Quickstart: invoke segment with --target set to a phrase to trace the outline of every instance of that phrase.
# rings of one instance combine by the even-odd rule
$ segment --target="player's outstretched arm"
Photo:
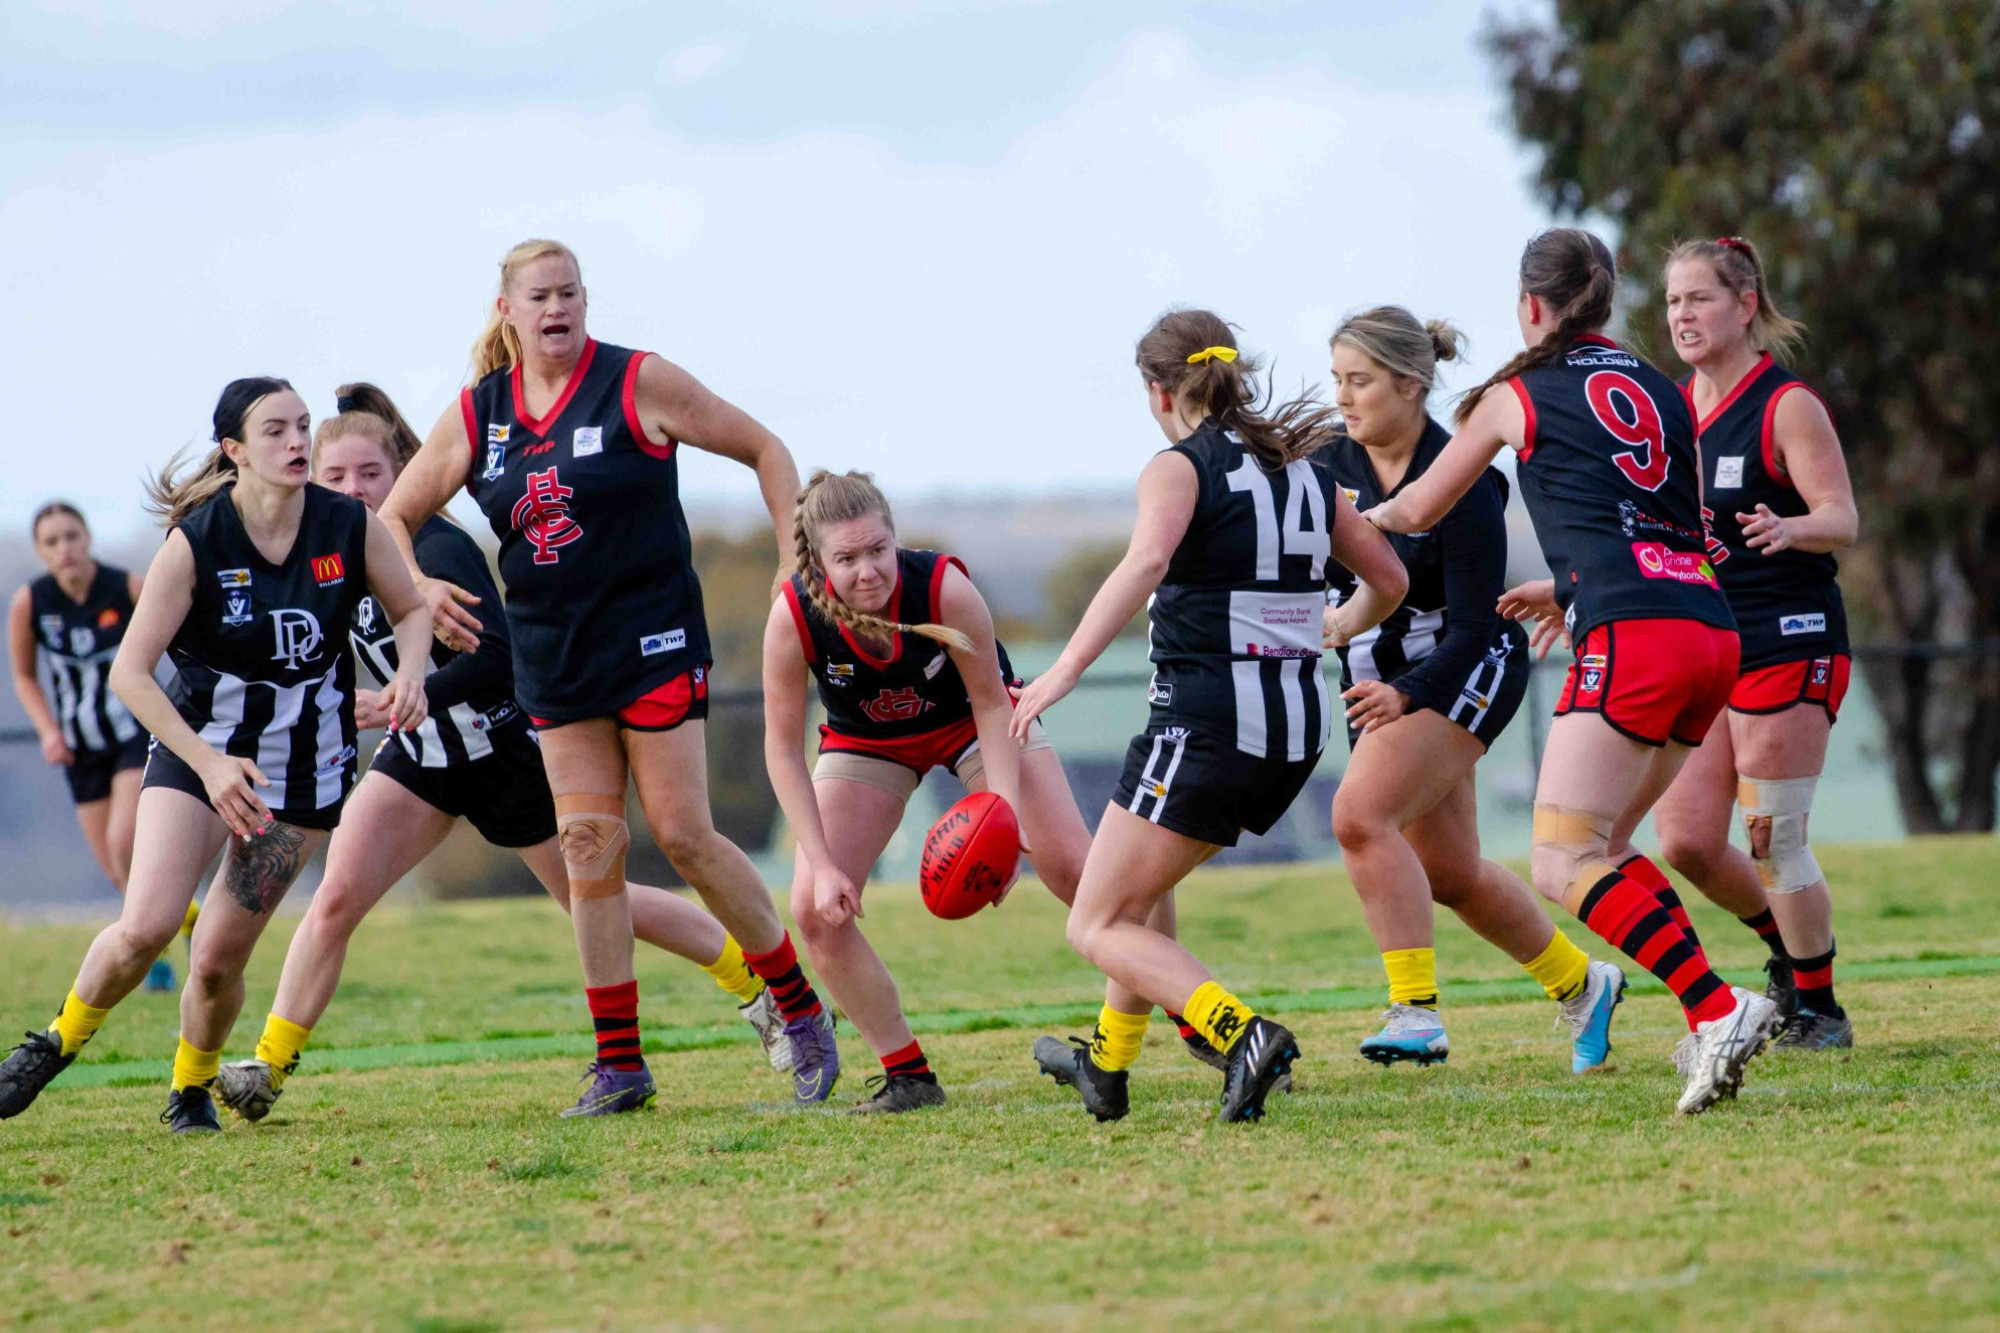
[[[1328,613],[1325,629],[1328,646],[1340,647],[1388,618],[1400,604],[1408,588],[1408,573],[1384,534],[1361,517],[1344,493],[1337,493],[1331,541],[1333,557],[1355,575],[1358,584],[1353,594]]]
[[[942,624],[967,636],[970,649],[946,648],[965,685],[984,759],[988,790],[1003,799],[1017,814],[1021,810],[1019,788],[1019,746],[1010,732],[1015,703],[1000,671],[995,633],[989,608],[971,580],[954,565],[947,569],[939,595],[939,612]]]
[[[407,731],[422,725],[428,715],[424,681],[429,659],[432,617],[424,598],[419,595],[409,568],[400,557],[387,526],[371,513],[367,519],[365,546],[369,589],[391,619],[398,656],[397,677],[388,683],[380,701],[392,731]]]
[[[1502,447],[1522,448],[1527,421],[1515,392],[1487,392],[1424,474],[1395,496],[1363,514],[1375,526],[1389,532],[1408,533],[1427,531],[1442,520],[1492,463]]]

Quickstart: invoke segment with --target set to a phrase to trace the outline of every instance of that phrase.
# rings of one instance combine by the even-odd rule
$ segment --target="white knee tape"
[[[1799,892],[1819,882],[1824,877],[1806,841],[1808,818],[1818,778],[1781,780],[1740,779],[1738,796],[1749,838],[1752,859],[1766,892],[1786,894]]]

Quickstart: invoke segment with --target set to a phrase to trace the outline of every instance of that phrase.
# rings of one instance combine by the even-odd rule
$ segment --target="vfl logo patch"
[[[602,427],[579,427],[574,430],[572,442],[572,456],[576,458],[599,454],[602,450]]]
[[[487,446],[485,470],[481,473],[481,480],[492,481],[499,480],[504,474],[505,450],[511,431],[511,425],[488,424],[486,442]]]
[[[218,570],[218,578],[220,586],[226,589],[233,588],[248,588],[252,581],[250,570],[246,568]]]
[[[44,615],[39,618],[39,624],[48,646],[53,650],[60,650],[62,642],[65,623],[61,615]]]
[[[560,482],[557,467],[552,467],[544,471],[527,473],[526,492],[513,506],[510,517],[515,530],[521,532],[534,546],[533,562],[538,565],[555,563],[559,560],[558,549],[582,537],[584,531],[569,515],[567,501],[575,492]]]
[[[1780,616],[1779,622],[1781,635],[1788,636],[1803,634],[1823,634],[1826,630],[1826,616],[1822,613],[1801,614],[1797,613]]]
[[[341,553],[335,553],[314,557],[311,562],[313,575],[318,586],[323,587],[333,586],[344,582],[344,565]]]
[[[323,640],[320,626],[315,616],[308,610],[288,608],[269,612],[274,629],[275,649],[272,660],[284,662],[289,669],[296,669],[318,657]]]
[[[667,632],[642,636],[639,642],[642,656],[649,656],[683,649],[686,645],[685,629],[675,629]]]
[[[227,626],[239,626],[250,623],[253,618],[251,611],[251,596],[247,590],[236,590],[228,593],[225,598],[225,608],[221,623]]]
[[[1814,685],[1826,685],[1830,678],[1832,658],[1823,658],[1814,659],[1811,670],[1811,680]]]

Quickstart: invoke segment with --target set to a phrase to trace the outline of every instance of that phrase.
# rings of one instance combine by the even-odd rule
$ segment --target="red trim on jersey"
[[[944,578],[947,568],[954,566],[969,579],[969,573],[961,560],[955,556],[943,554],[934,567],[929,595],[930,617],[932,623],[943,624],[943,617],[941,607],[941,597]]]
[[[1758,360],[1723,397],[1706,416],[1697,418],[1697,435],[1715,423],[1774,362],[1770,354],[1766,352]],[[1690,385],[1689,398],[1692,407],[1693,401],[1692,389]]]
[[[625,420],[641,450],[650,456],[661,459],[672,457],[678,442],[670,436],[664,444],[656,443],[648,436],[637,409],[636,396],[640,368],[646,358],[656,354],[635,351],[628,362],[623,379],[622,401]]]
[[[1600,333],[1587,333],[1577,337],[1574,341],[1578,343],[1585,343],[1615,348],[1619,348],[1619,343]]]
[[[842,637],[862,660],[876,669],[885,669],[900,659],[905,635],[899,634],[894,635],[892,651],[886,659],[875,657],[867,651],[845,623],[836,622]],[[885,619],[893,619],[900,608],[901,584],[901,572],[899,560],[897,580],[885,608]]]
[[[781,587],[786,600],[803,650],[805,660],[809,665],[816,660],[816,652],[805,614],[796,589],[789,578]]]
[[[478,437],[477,422],[471,389],[469,386],[461,390],[460,403],[463,420],[466,431],[471,465],[475,471],[479,468],[480,460],[479,453],[480,443]]]
[[[1506,381],[1521,403],[1525,418],[1523,445],[1518,454],[1520,460],[1525,461],[1530,458],[1535,447],[1536,423],[1536,414],[1532,399],[1523,381],[1518,376]]]
[[[533,434],[545,439],[547,427],[553,424],[560,416],[580,387],[591,364],[598,344],[593,338],[587,342],[577,364],[573,369],[559,397],[544,417],[537,419],[530,416],[525,405],[522,381],[522,365],[517,360],[510,373],[512,400],[517,421]]]
[[[1767,402],[1762,423],[1761,446],[1763,463],[1767,472],[1775,482],[1790,489],[1797,490],[1788,473],[1783,470],[1776,457],[1774,431],[1776,410],[1784,395],[1794,389],[1805,389],[1811,394],[1810,388],[1799,381],[1791,380],[1777,388]]]

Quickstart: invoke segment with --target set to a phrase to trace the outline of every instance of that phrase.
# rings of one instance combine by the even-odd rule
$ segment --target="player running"
[[[678,485],[678,446],[683,442],[755,469],[788,570],[798,477],[790,454],[776,436],[660,356],[596,342],[586,332],[587,297],[573,252],[554,241],[527,241],[504,256],[495,308],[474,348],[474,382],[438,422],[383,504],[382,518],[414,568],[412,537],[463,487],[476,499],[499,538],[517,700],[540,732],[598,1051],[575,1114],[598,1115],[637,1110],[657,1092],[640,1053],[631,902],[626,890],[626,790],[632,781],[658,846],[745,951],[745,962],[767,985],[786,1025],[797,1102],[824,1101],[840,1072],[832,1018],[806,980],[767,890],[747,856],[712,826],[704,746],[710,648]],[[448,645],[470,652],[478,647],[477,596],[444,580],[418,580]]]
[[[1689,383],[1702,449],[1710,555],[1742,638],[1742,673],[1729,699],[1727,725],[1713,729],[1653,813],[1664,856],[1706,894],[1757,932],[1770,948],[1768,994],[1786,1016],[1777,1046],[1808,1049],[1851,1048],[1853,1027],[1833,993],[1832,897],[1806,840],[1809,810],[1850,673],[1846,620],[1833,553],[1857,540],[1859,521],[1840,441],[1822,400],[1773,358],[1795,351],[1804,329],[1773,304],[1759,257],[1749,241],[1734,237],[1682,244],[1671,254],[1664,273],[1669,327],[1676,353],[1694,371]],[[1728,841],[1731,807],[1740,801],[1751,847],[1748,857]]]
[[[506,619],[482,552],[464,530],[440,513],[417,530],[413,546],[422,573],[451,583],[482,598],[484,624],[477,651],[461,653],[432,640],[424,682],[431,716],[420,727],[386,736],[361,779],[328,846],[325,873],[293,940],[255,1058],[223,1065],[216,1087],[218,1100],[249,1121],[268,1115],[335,992],[351,937],[367,914],[397,882],[430,855],[464,816],[491,845],[514,850],[558,903],[567,909],[568,885],[557,840],[555,813],[534,732],[515,701]],[[340,388],[337,415],[318,425],[313,448],[314,481],[377,510],[420,442],[385,393],[361,382]],[[777,1068],[788,1068],[790,1050],[769,991],[745,966],[740,950],[713,918],[676,894],[628,883],[636,937],[697,963],[737,998]],[[359,602],[348,632],[356,659],[376,688],[356,690],[357,723],[365,729],[384,725],[378,690],[397,675],[400,658],[387,616],[372,596]]]
[[[1554,580],[1508,593],[1501,610],[1563,618],[1577,650],[1545,748],[1536,797],[1532,866],[1536,889],[1658,976],[1680,1000],[1696,1041],[1676,1110],[1696,1114],[1732,1092],[1778,1023],[1777,1007],[1761,995],[1726,985],[1654,892],[1665,877],[1630,845],[1631,833],[1708,731],[1736,682],[1739,649],[1733,619],[1706,557],[1693,422],[1678,384],[1604,335],[1616,282],[1614,259],[1599,237],[1578,229],[1555,227],[1531,239],[1522,256],[1517,316],[1527,348],[1460,401],[1457,431],[1422,478],[1367,512],[1386,531],[1407,533],[1431,529],[1483,475],[1502,446],[1517,450],[1521,486]]]
[[[1400,607],[1377,627],[1349,637],[1339,649],[1352,755],[1333,802],[1331,823],[1389,979],[1390,1003],[1381,1031],[1361,1042],[1361,1055],[1379,1063],[1444,1061],[1450,1048],[1439,1010],[1431,903],[1446,904],[1476,933],[1508,954],[1543,986],[1573,1034],[1572,1069],[1580,1074],[1601,1067],[1610,1051],[1609,1026],[1626,984],[1621,970],[1592,961],[1553,924],[1533,892],[1515,875],[1480,855],[1473,768],[1511,720],[1524,698],[1529,665],[1525,632],[1495,609],[1505,585],[1507,480],[1488,467],[1440,520],[1423,532],[1390,538],[1411,585]],[[1442,320],[1424,324],[1403,307],[1382,306],[1347,318],[1331,337],[1333,379],[1345,430],[1333,436],[1326,458],[1334,481],[1357,507],[1372,508],[1422,478],[1450,437],[1426,410],[1439,362],[1457,357],[1459,334]],[[1337,629],[1357,580],[1336,568],[1329,628]]]
[[[1171,445],[1148,463],[1138,483],[1139,513],[1128,552],[1100,589],[1057,662],[1023,692],[1010,728],[1022,740],[1039,714],[1063,697],[1150,597],[1153,674],[1149,726],[1130,746],[1123,776],[1092,841],[1067,927],[1072,947],[1119,985],[1185,1019],[1227,1058],[1221,1113],[1224,1122],[1260,1119],[1265,1097],[1299,1055],[1293,1035],[1223,989],[1185,948],[1147,923],[1151,913],[1182,878],[1247,829],[1262,835],[1284,814],[1314,769],[1330,733],[1334,709],[1319,668],[1331,560],[1353,569],[1362,584],[1338,617],[1341,642],[1376,626],[1393,611],[1407,583],[1388,541],[1361,521],[1328,470],[1324,411],[1305,401],[1259,411],[1254,362],[1240,354],[1229,326],[1207,310],[1176,310],[1160,318],[1137,345],[1149,411]],[[1094,1061],[1080,1059],[1078,1079],[1096,1080]]]
[[[170,527],[110,673],[112,688],[156,739],[143,777],[132,871],[120,919],[97,936],[50,1030],[30,1035],[0,1066],[0,1118],[17,1115],[71,1062],[178,929],[201,876],[220,851],[223,863],[194,936],[165,1122],[177,1133],[220,1130],[211,1092],[226,1039],[244,998],[243,970],[271,915],[304,864],[336,825],[356,772],[353,660],[341,630],[364,596],[374,596],[392,621],[403,664],[378,702],[391,730],[416,729],[426,718],[422,667],[432,622],[386,530],[360,503],[309,483],[310,421],[304,402],[281,378],[249,378],[230,382],[213,412],[215,449],[191,475],[176,478],[174,462],[149,487],[151,506]],[[162,651],[171,651],[177,673],[171,700],[152,675]]]
[[[15,693],[39,738],[43,759],[64,769],[79,823],[97,865],[122,895],[125,890],[132,859],[134,824],[149,738],[108,685],[107,675],[143,585],[141,576],[93,559],[89,527],[78,508],[59,500],[44,504],[31,519],[31,541],[48,572],[17,591],[9,608],[8,635]],[[145,984],[149,991],[171,991],[175,985],[172,965],[163,957],[152,961]],[[191,901],[181,934],[190,935],[199,910]],[[53,707],[43,684],[43,674],[54,694]]]

